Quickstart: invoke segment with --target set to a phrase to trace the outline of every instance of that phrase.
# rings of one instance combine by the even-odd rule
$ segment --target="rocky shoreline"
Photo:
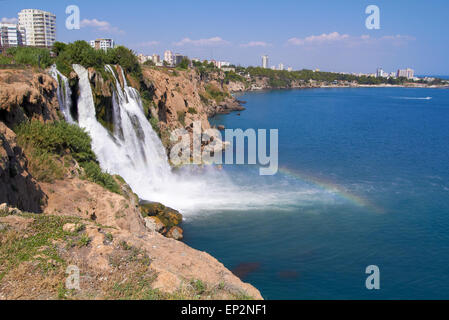
[[[401,85],[383,84],[372,84],[368,85],[351,83],[353,84],[323,84],[315,83],[304,85],[295,85],[287,87],[273,87],[268,85],[252,86],[246,87],[242,85],[236,85],[235,83],[229,84],[230,92],[234,93],[255,92],[259,91],[282,90],[309,89],[320,88],[428,88],[449,89],[449,85],[432,85],[417,83],[410,83]]]

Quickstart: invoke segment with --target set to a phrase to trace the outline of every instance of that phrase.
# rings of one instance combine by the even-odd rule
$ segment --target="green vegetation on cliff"
[[[88,180],[94,182],[115,193],[120,193],[120,188],[116,180],[110,175],[102,171],[99,165],[95,155],[91,148],[91,138],[82,128],[64,122],[42,123],[38,121],[33,121],[20,124],[16,129],[19,144],[23,147],[27,154],[30,164],[30,170],[34,177],[40,181],[51,182],[57,179],[62,179],[66,171],[75,164],[73,160],[83,168],[84,173],[83,177]]]
[[[48,49],[33,47],[12,47],[6,50],[6,55],[2,59],[6,65],[9,60],[9,64],[31,65],[37,67],[46,68],[50,66],[53,62]]]

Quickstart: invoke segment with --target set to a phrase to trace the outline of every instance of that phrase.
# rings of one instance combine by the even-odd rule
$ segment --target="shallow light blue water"
[[[359,88],[355,89],[310,89],[248,93],[238,98],[247,101],[247,111],[214,117],[211,122],[231,128],[279,128],[279,161],[281,169],[275,177],[260,177],[255,167],[239,166],[226,166],[224,170],[237,181],[243,176],[246,182],[254,185],[254,191],[262,190],[267,183],[279,185],[280,192],[296,189],[304,192],[295,199],[298,205],[257,210],[243,207],[241,211],[201,212],[188,218],[184,224],[186,242],[195,248],[206,251],[242,276],[243,280],[256,286],[267,299],[431,299],[449,298],[449,90],[434,89],[378,88]],[[373,264],[379,266],[381,275],[381,290],[370,291],[365,288],[365,267]]]

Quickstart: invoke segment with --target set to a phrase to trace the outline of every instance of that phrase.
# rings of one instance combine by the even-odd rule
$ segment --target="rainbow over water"
[[[279,168],[279,172],[284,175],[295,179],[300,181],[304,183],[310,184],[326,192],[334,194],[345,200],[350,202],[360,207],[366,208],[374,212],[379,213],[384,213],[385,210],[373,204],[368,200],[349,191],[344,187],[329,181],[325,181],[300,172],[286,167]]]

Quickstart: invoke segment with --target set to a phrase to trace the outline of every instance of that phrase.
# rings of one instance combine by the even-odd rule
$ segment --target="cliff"
[[[79,146],[63,139],[70,139],[78,131],[52,122],[59,119],[60,110],[56,97],[56,82],[44,73],[26,69],[22,70],[0,70],[0,99],[1,103],[0,134],[0,204],[0,234],[0,299],[211,299],[262,298],[258,290],[240,280],[209,254],[191,248],[181,242],[164,236],[158,232],[159,227],[150,221],[164,220],[164,213],[179,221],[179,216],[167,209],[158,216],[145,218],[137,198],[121,178],[96,171],[95,163],[91,161],[85,167],[81,161],[92,156],[91,151],[78,149],[86,142],[78,141]],[[190,83],[188,72],[170,79],[163,78],[158,70],[141,90],[154,91],[153,101],[157,102],[156,114],[162,118],[161,123],[170,128],[188,124],[197,119],[208,125],[206,103],[202,102],[198,92],[208,92],[201,83],[194,84],[194,73]],[[110,79],[92,69],[88,72],[96,102],[97,114],[107,125],[112,98],[110,87],[115,84]],[[68,290],[65,285],[69,265],[80,269],[80,290]],[[27,131],[16,127],[27,120],[39,121],[43,125],[33,126]],[[176,238],[177,227],[171,226],[166,235]],[[181,110],[188,111],[183,124],[177,116]],[[72,75],[70,80],[75,96],[77,79]],[[193,107],[197,112],[188,112]]]
[[[145,80],[151,89],[150,94],[151,105],[150,110],[153,117],[157,118],[162,140],[165,146],[170,147],[169,138],[169,134],[173,129],[180,128],[185,128],[190,132],[192,129],[192,123],[195,121],[200,121],[204,130],[210,128],[208,118],[220,113],[226,113],[244,109],[239,102],[231,94],[224,82],[222,73],[212,74],[207,77],[192,69],[184,70],[162,68],[143,66],[143,75]]]
[[[51,77],[44,73],[21,69],[2,69],[0,73],[0,153],[1,157],[0,164],[0,204],[5,202],[21,209],[33,212],[41,212],[46,202],[46,196],[42,191],[39,185],[29,172],[28,167],[28,161],[22,149],[17,143],[15,133],[11,130],[23,121],[34,119],[44,122],[58,119],[59,107],[56,96],[56,85]]]

